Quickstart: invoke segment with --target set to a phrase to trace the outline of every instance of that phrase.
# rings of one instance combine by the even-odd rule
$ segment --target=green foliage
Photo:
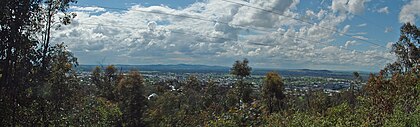
[[[351,108],[345,103],[342,104],[334,107],[328,108],[328,109],[324,115],[319,114],[317,113],[313,114],[309,112],[294,112],[290,114],[291,113],[275,113],[269,116],[266,119],[265,125],[268,126],[337,126],[341,127],[350,126],[361,126],[361,124],[363,120],[355,114],[351,113]]]
[[[54,99],[53,95],[59,95],[67,101],[71,96],[71,88],[74,82],[73,77],[64,75],[69,74],[72,63],[76,59],[70,59],[71,54],[65,51],[62,45],[50,46],[49,42],[50,30],[54,15],[60,11],[64,13],[70,3],[75,2],[75,0],[58,1],[56,0],[28,0],[24,1],[20,0],[8,0],[6,1],[0,1],[0,56],[0,94],[0,126],[18,126],[43,125],[47,126],[52,121],[61,121],[56,116],[64,115],[62,111],[58,113],[57,109],[63,108],[58,99]],[[63,94],[54,93],[50,89],[63,91]],[[45,106],[54,106],[51,111],[48,111]],[[37,38],[40,34],[44,34],[42,39]],[[66,85],[62,88],[55,87],[58,85]],[[62,83],[58,81],[71,82],[73,83]],[[38,108],[46,110],[37,111]]]
[[[315,115],[312,115],[306,112],[298,112],[296,113],[286,117],[286,120],[284,122],[286,126],[291,126],[295,127],[302,126],[311,126],[315,127],[317,126],[321,126],[318,119],[320,118]],[[274,125],[278,124],[281,125],[280,123],[275,123]],[[270,122],[269,124],[271,124]]]
[[[185,84],[185,90],[201,91],[201,87],[202,87],[196,76],[189,76]]]
[[[187,114],[198,114],[204,107],[203,98],[201,90],[201,84],[195,76],[190,76],[187,80],[184,88],[180,94],[181,100],[183,103],[182,105],[181,103],[181,108],[185,110]]]
[[[207,83],[207,87],[208,88],[204,89],[204,104],[206,107],[210,107],[211,105],[216,106],[220,100],[218,100],[222,98],[221,94],[220,96],[221,91],[219,91],[218,87],[213,81],[209,81],[208,85]]]
[[[217,98],[216,95],[206,92],[211,95],[205,96],[206,94],[202,92],[201,88],[201,84],[195,76],[190,76],[182,85],[180,91],[167,91],[157,97],[157,99],[150,102],[147,114],[146,120],[149,126],[188,126],[203,125],[207,119],[211,116],[209,113],[213,113],[220,112],[220,105],[216,105],[213,101],[217,100],[211,100],[213,98]],[[206,98],[210,100],[207,99],[208,108],[206,105]],[[216,90],[215,86],[213,86],[213,90]]]
[[[323,121],[322,122],[323,126],[360,126],[361,122],[357,120],[356,114],[354,114],[353,115],[352,110],[350,107],[347,103],[343,103],[343,104],[333,107],[329,108],[327,111]]]
[[[208,126],[213,127],[236,127],[240,125],[237,125],[235,121],[229,119],[221,118],[216,118],[216,120],[213,120],[209,122]]]
[[[393,114],[388,118],[390,119],[386,119],[384,123],[384,126],[411,126],[411,127],[420,125],[420,105],[417,105],[416,110],[411,113],[406,113],[402,107],[400,106],[399,105],[396,109],[395,107]]]
[[[254,104],[250,104],[250,105],[247,104],[243,106],[239,109],[233,108],[229,110],[225,113],[223,113],[212,120],[210,120],[209,125],[212,126],[261,126],[263,123],[263,118],[261,108],[259,103],[255,102]]]
[[[252,96],[251,96],[253,91],[252,88],[252,84],[248,82],[246,82],[243,80],[238,80],[235,84],[234,91],[240,102],[239,101],[240,106],[242,103],[251,103],[253,100]]]
[[[146,118],[146,120],[148,124],[148,126],[173,126],[177,125],[178,121],[177,118],[183,116],[178,116],[177,114],[180,110],[181,101],[179,96],[176,92],[168,91],[170,92],[166,92],[162,95],[158,95],[160,96],[154,101],[149,104],[150,105],[147,111]]]
[[[144,126],[143,119],[143,115],[146,105],[146,99],[144,96],[144,89],[143,78],[138,71],[131,71],[129,74],[120,81],[117,89],[119,94],[119,101],[120,108],[123,113],[123,121],[125,126]]]
[[[98,87],[102,87],[104,85],[102,85],[103,83],[101,78],[102,76],[101,77],[102,73],[102,69],[98,66],[97,65],[93,71],[92,70],[91,79],[91,83],[96,86]],[[99,88],[97,89],[101,89],[103,88]]]
[[[121,119],[122,113],[119,109],[117,105],[111,102],[104,98],[88,97],[84,98],[83,98],[82,102],[79,106],[81,107],[76,107],[72,114],[70,118],[69,118],[72,123],[68,124],[70,125],[79,126],[114,126],[121,125],[122,121]]]
[[[102,68],[98,66],[93,70],[92,69],[91,79],[91,83],[96,86],[98,95],[112,101],[116,101],[117,97],[116,88],[121,79],[122,76],[119,75],[117,70],[114,65],[110,65],[106,67],[105,70],[102,70]]]
[[[236,75],[238,80],[237,80],[234,85],[234,89],[230,91],[228,98],[228,105],[232,106],[233,105],[241,106],[242,105],[245,103],[252,103],[250,102],[254,99],[251,96],[252,92],[253,92],[252,88],[252,84],[245,81],[244,78],[248,76],[250,76],[252,68],[248,66],[249,61],[246,59],[245,58],[242,62],[238,60],[234,63],[232,68],[231,69],[231,74]],[[231,101],[237,101],[236,104],[233,102]]]
[[[46,82],[44,91],[37,91],[40,92],[45,92],[47,96],[42,96],[38,99],[46,99],[48,106],[49,110],[48,112],[50,115],[49,121],[53,121],[49,124],[55,125],[59,125],[66,122],[62,120],[70,115],[70,110],[76,105],[73,103],[73,99],[77,99],[76,94],[78,93],[77,88],[78,90],[80,85],[76,73],[72,69],[72,67],[77,65],[77,59],[73,57],[71,53],[66,50],[63,44],[58,44],[51,52],[52,59],[51,60],[51,67],[50,74]]]
[[[250,75],[251,73],[252,68],[248,66],[249,61],[246,59],[245,58],[242,62],[238,60],[234,62],[232,69],[231,67],[231,72],[230,72],[231,74],[242,78]]]
[[[226,107],[236,107],[238,106],[239,98],[236,93],[235,90],[236,89],[231,89],[227,92],[226,96],[226,100],[225,101]]]
[[[420,92],[418,88],[420,83],[420,74],[414,70],[409,72],[404,73],[406,74],[394,73],[390,79],[384,77],[382,73],[377,76],[372,75],[368,81],[368,83],[365,87],[366,101],[368,106],[371,107],[368,116],[368,118],[372,120],[375,125],[383,125],[384,121],[391,115],[398,115],[399,112],[403,112],[405,114],[411,114],[416,111],[416,107],[420,104],[418,97]]]
[[[315,90],[317,91],[309,91],[309,93],[307,93],[307,97],[306,100],[308,104],[308,110],[313,113],[317,113],[324,114],[324,113],[327,109],[328,108],[330,103],[329,102],[329,98],[324,92],[320,90]]]
[[[392,45],[392,49],[393,53],[395,53],[397,57],[397,61],[393,63],[388,65],[385,71],[389,71],[392,73],[401,73],[408,72],[415,67],[419,65],[420,59],[420,50],[418,46],[419,46],[420,40],[420,31],[418,27],[413,24],[407,23],[405,23],[400,29],[401,34],[399,40],[395,43]]]
[[[270,114],[274,112],[279,111],[283,106],[283,100],[285,97],[285,95],[283,93],[284,89],[284,85],[282,80],[278,73],[272,72],[268,72],[270,73],[267,73],[265,78],[264,79],[264,83],[262,89],[262,96],[266,110],[267,113]]]

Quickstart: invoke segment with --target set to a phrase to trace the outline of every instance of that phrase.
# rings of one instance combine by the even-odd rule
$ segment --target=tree
[[[101,67],[94,67],[96,68],[92,71],[91,78],[91,83],[96,86],[98,91],[97,92],[98,95],[107,99],[111,101],[115,101],[116,99],[116,95],[115,90],[118,84],[119,81],[120,83],[120,77],[119,79],[118,71],[115,67],[114,65],[110,65],[106,67],[104,71],[102,71]]]
[[[401,34],[399,40],[395,43],[392,46],[392,51],[397,57],[397,61],[391,64],[389,64],[385,70],[390,72],[393,73],[404,73],[409,71],[420,64],[420,51],[419,47],[420,41],[420,30],[414,25],[409,23],[405,23],[401,28],[400,30]]]
[[[351,82],[349,90],[348,93],[349,91],[348,101],[350,108],[351,106],[351,108],[353,112],[356,105],[356,99],[355,90],[355,86],[358,87],[361,81],[361,77],[359,73],[357,72],[353,72],[353,79],[354,77],[352,84]]]
[[[270,73],[267,73],[265,78],[264,79],[264,83],[262,89],[262,96],[264,103],[266,107],[266,112],[269,114],[274,113],[272,112],[278,111],[282,108],[283,98],[284,100],[285,96],[283,93],[284,88],[284,84],[281,77],[277,73],[273,72],[268,72]]]
[[[218,86],[212,81],[210,79],[206,85],[206,88],[204,90],[204,100],[205,98],[204,102],[206,107],[211,106],[209,105],[213,104],[219,100],[217,100],[218,98],[218,94],[219,94],[223,91],[219,91]]]
[[[203,93],[201,91],[201,87],[202,87],[200,82],[197,78],[196,76],[189,76],[189,77],[186,81],[182,91],[182,96],[181,96],[184,103],[184,107],[186,111],[187,114],[194,114],[194,115],[203,108],[203,101],[202,97]]]
[[[253,100],[252,92],[253,94],[252,84],[248,82],[247,82],[242,79],[243,80],[239,80],[235,82],[235,86],[234,91],[237,95],[239,99],[240,103],[251,103]]]
[[[238,80],[236,81],[234,91],[237,95],[239,99],[239,103],[248,103],[252,101],[251,96],[252,90],[251,85],[253,85],[249,83],[244,81],[244,78],[248,76],[250,76],[252,68],[249,66],[248,65],[249,61],[246,59],[245,58],[242,62],[238,60],[234,63],[230,73],[236,76]]]
[[[420,80],[419,78],[420,74],[417,72],[405,72],[405,74],[401,74],[397,73],[392,75],[392,78],[387,78],[384,74],[384,70],[376,76],[372,74],[369,79],[367,83],[363,88],[366,99],[365,102],[368,109],[368,118],[371,119],[373,124],[380,127],[389,116],[402,109],[405,114],[410,115],[416,112],[416,108],[420,103],[417,99],[413,99],[418,97],[420,92]],[[396,109],[401,108],[398,110]]]
[[[125,126],[144,126],[143,114],[145,111],[146,102],[146,98],[144,96],[144,82],[143,78],[139,72],[132,70],[126,77],[122,78],[121,82],[119,82],[118,87],[117,89],[120,96],[120,103],[119,101],[120,108],[123,114],[123,122]]]
[[[353,84],[351,85],[354,85],[350,87],[353,87],[350,89],[354,89],[354,87],[359,87],[360,83],[362,82],[362,78],[359,73],[360,72],[353,72]]]
[[[232,67],[230,72],[231,74],[239,77],[242,78],[249,76],[251,73],[252,68],[248,66],[249,61],[245,58],[242,62],[238,60],[233,64],[233,67]]]
[[[119,81],[117,75],[118,77],[118,71],[114,65],[110,65],[105,68],[103,76],[104,76],[103,78],[102,95],[109,100],[114,101],[115,101],[116,97],[115,89],[117,86]]]
[[[238,102],[240,101],[239,97],[234,88],[233,89],[229,89],[225,96],[225,106],[227,109],[235,107],[237,107],[239,103]]]
[[[168,91],[159,96],[155,101],[150,102],[150,105],[147,110],[147,115],[146,119],[148,124],[148,126],[176,126],[179,122],[179,121],[185,117],[185,115],[183,114],[179,115],[180,108],[181,106],[181,102],[180,97],[177,92],[173,91]]]
[[[206,87],[204,91],[204,104],[207,109],[206,110],[210,113],[215,114],[220,113],[222,112],[224,108],[222,103],[225,98],[222,97],[226,97],[226,89],[221,87],[217,85],[214,81],[211,80],[207,82]]]
[[[192,90],[198,92],[200,92],[202,87],[199,80],[198,81],[197,77],[192,75],[193,76],[189,76],[185,84],[185,90]]]
[[[65,119],[68,119],[68,122],[64,122],[60,125],[65,126],[63,125],[70,126],[121,126],[122,119],[122,113],[119,108],[117,104],[107,100],[106,99],[101,97],[88,96],[81,99],[81,103],[75,107],[73,107],[74,109],[71,115]]]
[[[66,122],[64,118],[69,116],[70,111],[76,104],[72,100],[78,89],[79,81],[76,74],[72,68],[78,65],[77,60],[71,52],[67,51],[63,43],[55,46],[51,52],[52,58],[51,60],[52,66],[50,74],[48,78],[46,86],[48,91],[45,91],[50,95],[46,98],[50,102],[51,106],[49,107],[52,112],[50,111],[51,121],[53,121],[53,125],[59,125]]]
[[[19,110],[21,106],[29,106],[25,102],[25,90],[29,88],[33,83],[29,82],[33,76],[30,72],[33,72],[34,68],[32,61],[36,62],[40,59],[36,55],[37,50],[34,48],[38,44],[36,41],[32,41],[32,37],[23,31],[30,32],[34,32],[25,29],[35,23],[31,21],[31,19],[33,13],[31,8],[38,9],[38,2],[30,1],[11,0],[9,1],[0,1],[0,41],[0,65],[1,69],[0,86],[1,93],[0,112],[2,112],[0,116],[0,124],[8,126],[17,125],[19,122],[17,118]]]
[[[102,69],[98,66],[96,66],[92,71],[91,77],[91,81],[92,85],[95,85],[99,89],[103,89],[98,87],[101,87],[103,86],[102,83],[103,85],[102,78]]]
[[[377,75],[371,74],[367,83],[363,88],[363,93],[365,97],[363,102],[368,111],[367,115],[371,122],[374,126],[383,126],[385,121],[391,116],[391,120],[397,122],[402,122],[393,118],[392,114],[398,115],[402,112],[408,116],[412,115],[415,116],[416,108],[420,103],[417,98],[420,92],[419,88],[420,80],[420,68],[419,64],[420,60],[420,51],[419,47],[420,39],[420,31],[416,26],[406,22],[401,28],[401,34],[399,40],[393,44],[393,48],[392,50],[397,57],[397,61],[389,65]],[[406,127],[411,124],[411,121],[406,121],[401,119],[399,119],[408,123],[405,123]]]
[[[59,12],[63,12],[66,16],[62,18],[62,23],[68,24],[71,18],[66,11],[69,3],[75,2],[75,0],[15,0],[8,0],[4,1],[0,1],[0,68],[0,94],[1,92],[0,103],[0,120],[1,125],[14,126],[29,124],[28,121],[33,121],[25,118],[32,118],[28,111],[31,111],[32,102],[38,100],[38,102],[44,99],[37,95],[42,95],[42,87],[48,82],[51,72],[54,68],[51,60],[55,57],[53,52],[54,48],[50,44],[50,31],[55,18],[53,16]],[[49,114],[41,114],[45,116]],[[40,35],[42,36],[40,40]]]

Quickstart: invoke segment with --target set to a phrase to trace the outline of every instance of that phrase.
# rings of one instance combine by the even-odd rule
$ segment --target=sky
[[[60,43],[64,42],[77,58],[80,64],[123,64],[134,65],[157,64],[193,64],[231,66],[235,60],[246,58],[250,60],[250,66],[257,68],[303,69],[315,69],[365,71],[374,72],[384,68],[386,64],[395,61],[395,56],[390,52],[392,43],[396,42],[399,37],[399,28],[406,22],[419,24],[420,8],[420,0],[262,0],[79,0],[76,4],[72,4],[68,11],[77,14],[70,25],[57,27],[52,34],[54,42]]]

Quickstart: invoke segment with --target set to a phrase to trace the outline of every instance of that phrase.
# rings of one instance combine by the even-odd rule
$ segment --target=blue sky
[[[251,66],[262,68],[273,68],[294,69],[298,68],[317,69],[377,71],[395,59],[394,55],[390,53],[390,45],[399,38],[399,29],[403,22],[419,23],[417,18],[420,14],[420,0],[404,0],[400,1],[388,0],[317,0],[313,1],[297,0],[156,0],[81,0],[71,6],[70,11],[78,14],[70,25],[59,28],[53,35],[55,42],[65,42],[82,64],[177,64],[181,63],[229,66],[237,59],[248,58],[251,62]],[[273,9],[274,13],[264,11]]]

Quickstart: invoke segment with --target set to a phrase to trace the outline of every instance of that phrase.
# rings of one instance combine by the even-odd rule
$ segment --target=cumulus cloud
[[[409,22],[414,24],[416,20],[417,17],[420,16],[420,0],[411,0],[410,2],[403,6],[400,12],[399,16],[399,20],[401,23],[405,23]]]
[[[348,0],[333,0],[332,3],[332,10],[334,10],[336,12],[346,12],[348,7],[347,6]]]
[[[369,50],[358,52],[345,50],[335,45],[336,37],[343,33],[347,33],[351,26],[349,25],[339,28],[348,17],[346,13],[334,13],[340,9],[334,6],[332,10],[322,9],[315,11],[311,10],[301,14],[292,10],[300,2],[296,0],[270,0],[266,1],[252,0],[243,2],[248,5],[275,11],[284,15],[297,18],[306,15],[313,24],[304,23],[260,10],[218,0],[212,0],[202,3],[195,3],[185,8],[175,9],[164,6],[153,6],[147,7],[136,5],[124,11],[104,11],[100,13],[86,9],[74,9],[78,15],[71,24],[54,31],[53,38],[54,42],[65,42],[79,59],[81,63],[90,64],[95,64],[105,58],[111,63],[132,64],[181,63],[230,65],[233,60],[246,57],[256,63],[267,61],[265,66],[291,65],[299,65],[299,68],[306,68],[313,64],[329,65],[348,64],[358,66],[381,66],[390,56],[387,51],[375,51]],[[359,3],[350,3],[351,0],[346,2],[343,10],[349,13],[356,13],[359,8],[349,7]],[[343,46],[348,47],[359,44],[348,40]],[[354,38],[368,39],[362,36],[358,36]],[[257,27],[265,30],[252,29]]]
[[[382,8],[381,8],[377,10],[378,13],[382,13],[389,14],[389,10],[387,6]]]
[[[282,15],[291,16],[284,13],[292,8],[297,4],[299,3],[299,0],[267,0],[263,1],[257,0],[252,0],[248,2],[243,3],[249,6],[243,6],[238,9],[236,14],[234,15],[232,23],[237,24],[258,27],[277,27],[282,23],[277,21],[280,21],[278,20],[285,17],[280,15]],[[276,13],[271,13],[263,10],[267,10],[275,12]],[[261,9],[256,9],[253,7],[259,8]]]
[[[363,12],[365,7],[365,2],[366,4],[367,0],[349,0],[348,3],[348,11],[354,14],[358,14]]]
[[[359,44],[357,42],[353,40],[354,41],[347,41],[345,44],[345,48],[349,48],[347,47],[351,46]]]
[[[153,21],[151,23],[150,21],[147,25],[150,31],[151,30],[152,31],[156,29],[157,23]]]
[[[332,0],[332,5],[331,7],[334,12],[347,13],[355,14],[359,14],[363,12],[365,7],[365,3],[369,1],[370,0]]]

